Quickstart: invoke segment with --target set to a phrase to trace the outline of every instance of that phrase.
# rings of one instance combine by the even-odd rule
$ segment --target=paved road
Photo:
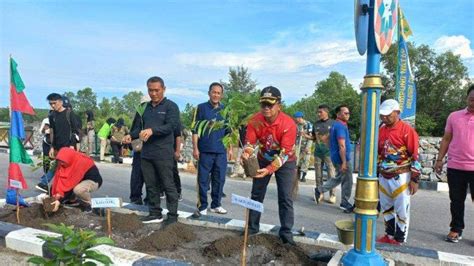
[[[458,244],[447,243],[443,240],[449,229],[450,218],[448,193],[444,192],[420,191],[412,198],[412,214],[408,241],[408,245],[467,255],[474,255],[474,204],[467,198],[465,219],[467,227],[464,233],[464,239]],[[312,230],[332,234],[336,234],[334,222],[340,219],[352,219],[353,215],[345,214],[337,208],[338,205],[323,204],[316,206],[312,198],[313,185],[305,184],[300,186],[299,196],[295,203],[295,229],[304,226],[306,230]],[[117,196],[127,200],[129,195],[129,180],[131,169],[129,165],[121,165],[101,163],[98,166],[104,178],[104,183],[101,189],[94,194],[98,196]],[[195,181],[195,176],[187,173],[182,173],[183,195],[184,199],[179,206],[180,210],[190,212],[194,211],[196,202]],[[265,212],[262,217],[262,223],[279,225],[276,185],[272,182],[269,186],[265,201]],[[244,196],[250,196],[251,183],[247,180],[228,179],[224,189],[228,196],[232,193]],[[39,193],[33,188],[38,181],[41,174],[41,170],[32,173],[28,166],[22,166],[23,172],[31,189],[21,193],[25,196],[33,196]],[[244,212],[241,208],[230,203],[230,196],[223,200],[223,205],[229,212],[226,217],[244,220]],[[5,187],[8,159],[7,154],[0,154],[0,170],[2,183],[0,185]],[[379,236],[383,233],[383,219],[379,218],[377,224],[377,232]],[[0,197],[4,198],[4,191],[0,191]]]

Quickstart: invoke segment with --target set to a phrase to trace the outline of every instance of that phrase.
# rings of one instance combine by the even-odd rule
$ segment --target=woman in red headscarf
[[[71,193],[72,193],[82,201],[84,206],[84,211],[91,211],[91,197],[90,193],[95,191],[102,185],[102,178],[93,160],[89,157],[68,147],[63,147],[56,156],[57,166],[52,185],[51,195],[57,200],[51,204],[55,206],[53,212],[58,211],[61,201],[69,197]]]

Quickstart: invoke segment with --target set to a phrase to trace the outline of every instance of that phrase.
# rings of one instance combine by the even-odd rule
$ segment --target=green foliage
[[[229,83],[220,81],[224,85],[226,92],[235,92],[248,93],[256,90],[257,82],[251,78],[251,74],[249,73],[248,68],[241,66],[237,66],[236,68],[230,67],[229,70]]]
[[[46,224],[47,227],[54,232],[61,234],[61,237],[54,237],[43,235],[37,237],[45,241],[47,250],[53,254],[53,259],[48,259],[36,256],[29,258],[28,262],[38,265],[59,265],[96,265],[96,263],[90,261],[86,262],[86,260],[93,260],[106,265],[110,265],[113,263],[109,257],[98,252],[87,249],[103,244],[110,245],[114,245],[114,241],[107,237],[97,237],[95,232],[88,230],[74,229],[74,226],[67,226],[62,223],[60,225],[50,224]]]
[[[96,95],[91,88],[88,87],[81,90],[78,90],[76,95],[75,98],[75,105],[73,105],[74,109],[75,112],[83,116],[87,110],[90,110],[95,112],[97,108],[97,97]]]
[[[141,91],[131,91],[122,97],[122,104],[126,112],[127,116],[132,117],[135,115],[136,109],[135,107],[140,105],[143,94]]]
[[[433,136],[442,136],[444,131],[445,121],[450,112],[463,108],[465,105],[465,97],[467,89],[467,85],[461,86],[469,82],[467,68],[463,63],[460,56],[455,55],[451,52],[447,52],[440,54],[436,54],[429,46],[425,45],[416,46],[412,43],[408,43],[410,61],[414,74],[417,91],[417,111],[416,124],[417,130],[420,135]],[[382,55],[382,63],[390,80],[396,81],[397,51],[397,46],[393,45],[386,55]],[[391,98],[395,96],[395,87],[394,83],[384,84],[389,91]]]
[[[361,103],[360,96],[348,81],[345,76],[337,72],[331,72],[327,79],[317,82],[314,93],[310,96],[304,98],[289,106],[285,107],[285,112],[292,116],[297,111],[303,111],[305,115],[305,119],[314,122],[318,120],[317,111],[319,105],[324,104],[328,105],[331,111],[332,117],[335,118],[335,114],[334,109],[339,105],[344,104],[348,105],[351,113],[349,124],[349,132],[350,130],[352,140],[357,140],[360,134],[360,121]]]
[[[224,119],[223,121],[195,121],[193,127],[198,135],[201,136],[208,134],[214,130],[225,128],[230,132],[222,140],[225,147],[233,146],[237,145],[240,139],[239,136],[239,129],[241,126],[246,125],[250,117],[259,110],[259,101],[260,91],[255,90],[256,82],[250,79],[250,74],[246,68],[240,67],[236,69],[231,68],[229,71],[230,80],[226,87],[225,95],[222,101],[224,108],[221,112],[221,114]],[[191,105],[185,109],[187,116],[193,117],[194,111]]]
[[[182,125],[185,128],[192,128],[192,124],[194,116],[195,108],[192,104],[188,103],[187,103],[184,109],[180,114]]]

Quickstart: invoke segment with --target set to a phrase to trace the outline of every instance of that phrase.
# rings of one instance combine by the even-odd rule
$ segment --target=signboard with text
[[[92,198],[91,201],[91,207],[94,208],[115,208],[120,207],[122,206],[122,202],[121,198],[117,198],[107,197],[105,198]]]
[[[232,204],[240,205],[241,206],[258,212],[263,213],[264,209],[264,208],[263,204],[257,201],[253,200],[249,198],[244,197],[234,194],[232,194]]]

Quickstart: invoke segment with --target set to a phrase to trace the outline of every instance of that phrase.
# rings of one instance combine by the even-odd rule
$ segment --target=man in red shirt
[[[294,223],[294,217],[292,193],[295,184],[296,176],[296,158],[294,150],[296,140],[297,128],[295,123],[292,118],[281,111],[281,92],[276,88],[271,86],[263,89],[260,98],[261,111],[253,116],[248,123],[244,150],[241,160],[247,160],[254,152],[258,152],[258,159],[260,168],[253,179],[251,199],[261,202],[263,202],[271,176],[275,173],[278,193],[278,197],[279,213],[281,226],[279,235],[283,243],[295,245],[291,231]],[[257,234],[259,230],[260,213],[255,211],[250,210],[249,215],[249,234]]]
[[[378,242],[393,244],[398,245],[406,241],[408,231],[410,211],[410,195],[414,195],[417,192],[421,166],[418,160],[418,136],[416,132],[410,125],[399,118],[400,112],[400,107],[398,102],[392,99],[383,102],[380,107],[380,117],[383,124],[379,129],[378,150],[379,194],[381,210],[382,210],[385,223],[385,236],[378,239]]]

